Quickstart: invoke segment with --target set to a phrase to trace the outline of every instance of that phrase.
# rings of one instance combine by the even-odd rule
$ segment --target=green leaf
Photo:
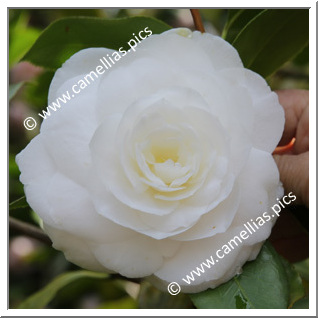
[[[293,61],[295,65],[300,66],[305,66],[309,64],[309,44],[305,47],[304,47],[302,51],[297,55]]]
[[[60,289],[73,282],[79,279],[84,278],[104,279],[108,277],[108,274],[92,272],[88,271],[77,271],[75,272],[70,272],[62,274],[57,277],[50,283],[42,289],[29,297],[18,306],[18,309],[39,309],[43,308],[53,299]]]
[[[119,299],[106,301],[99,305],[98,308],[101,309],[137,309],[138,307],[138,305],[136,301],[132,298],[128,296],[124,297]]]
[[[24,196],[14,201],[9,204],[9,209],[10,211],[15,209],[27,207],[29,206],[26,200],[26,197]]]
[[[26,83],[24,93],[25,98],[27,101],[29,103],[36,109],[40,111],[44,108],[46,107],[48,100],[48,93],[51,82],[54,75],[54,72],[50,71],[46,71],[42,73],[37,77],[30,82]]]
[[[279,256],[271,245],[267,241],[264,245],[260,253],[255,261],[246,263],[243,268],[243,272],[226,283],[214,289],[209,289],[203,292],[196,294],[190,296],[196,307],[200,309],[205,309],[209,308],[214,309],[269,309],[287,308],[288,304],[289,292],[286,274],[282,263]]]
[[[9,156],[9,175],[17,179],[18,179],[19,175],[20,175],[20,171],[17,164],[15,160],[16,155],[12,153],[10,153]]]
[[[307,296],[297,301],[291,309],[309,309],[309,299]]]
[[[21,83],[13,84],[9,85],[9,101],[15,96],[18,91],[22,86],[25,83],[23,82],[19,82]]]
[[[308,44],[309,38],[309,9],[267,9],[254,17],[241,31],[236,37],[232,44],[237,49],[245,67],[254,71],[266,78],[285,63],[293,58]]]
[[[222,37],[231,44],[244,27],[256,16],[261,13],[265,9],[230,9],[228,13],[228,16],[226,24],[223,30]]]
[[[295,269],[300,275],[301,277],[307,281],[309,281],[309,260],[308,258],[304,260],[293,264],[293,265]]]
[[[83,49],[93,47],[104,47],[116,50],[122,47],[128,48],[127,44],[130,39],[134,39],[133,32],[136,35],[147,27],[154,34],[161,33],[171,28],[168,25],[154,18],[146,17],[135,17],[111,20],[110,19],[87,17],[73,17],[71,18],[66,18],[56,21],[46,28],[31,48],[23,58],[23,60],[27,60],[36,65],[45,67],[49,69],[55,70],[61,66],[65,61],[75,53]]]
[[[24,55],[30,48],[36,40],[40,34],[40,30],[30,27],[28,27],[28,22],[29,18],[26,13],[22,13],[17,19],[14,24],[15,25],[10,25],[9,44],[9,64],[10,68],[21,59]]]
[[[170,295],[169,293],[161,291],[152,285],[147,281],[143,281],[140,285],[140,289],[138,299],[139,308],[144,309],[189,309],[194,307],[188,295],[181,293],[177,295]]]
[[[295,302],[305,296],[305,293],[301,278],[299,274],[295,269],[295,267],[282,257],[281,256],[281,260],[285,268],[285,269],[287,276],[289,287],[289,308],[293,306]]]

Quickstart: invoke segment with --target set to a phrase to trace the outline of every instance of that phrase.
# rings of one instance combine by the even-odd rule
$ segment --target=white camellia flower
[[[51,238],[56,249],[63,251],[68,260],[90,270],[113,272],[132,278],[147,277],[164,290],[170,282],[178,282],[184,292],[196,292],[215,287],[233,277],[246,261],[255,259],[264,241],[269,235],[275,221],[273,217],[212,267],[189,285],[182,279],[241,231],[244,223],[254,220],[273,205],[282,194],[278,170],[271,154],[281,137],[284,124],[284,114],[276,94],[272,92],[262,77],[244,68],[237,52],[232,46],[219,37],[186,29],[174,29],[159,35],[153,35],[141,42],[135,52],[129,53],[42,123],[41,131],[17,157],[28,203],[42,219],[44,229]],[[115,52],[105,48],[89,48],[76,53],[57,71],[50,86],[49,105],[97,66],[100,59]]]

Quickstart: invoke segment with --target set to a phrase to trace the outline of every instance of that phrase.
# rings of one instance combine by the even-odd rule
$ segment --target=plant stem
[[[17,231],[27,236],[37,239],[42,242],[50,246],[52,245],[52,242],[48,236],[39,228],[30,224],[16,219],[10,216],[9,219],[9,228]]]
[[[200,31],[201,33],[205,33],[205,31],[200,14],[198,9],[190,9],[194,22],[196,30]]]

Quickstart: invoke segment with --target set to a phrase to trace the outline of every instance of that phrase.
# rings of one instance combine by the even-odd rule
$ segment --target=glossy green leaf
[[[75,17],[71,18],[66,18],[56,21],[46,28],[32,47],[22,59],[27,60],[34,64],[54,70],[58,68],[72,55],[82,49],[93,47],[105,47],[117,50],[122,47],[128,48],[127,42],[134,38],[133,32],[136,35],[147,27],[154,34],[161,33],[171,28],[168,25],[154,18],[146,17],[135,17],[110,20],[110,19],[87,17]],[[142,35],[145,36],[144,32]]]
[[[295,269],[300,275],[302,278],[308,281],[309,281],[309,259],[305,259],[305,260],[295,263],[293,265]]]
[[[15,96],[18,91],[22,86],[25,83],[23,82],[19,82],[21,83],[13,84],[9,85],[9,101]]]
[[[231,44],[244,27],[256,16],[261,13],[265,9],[230,9],[228,13],[228,16],[226,24],[223,30],[222,37]]]
[[[287,276],[289,287],[289,308],[293,306],[294,303],[300,299],[305,296],[305,293],[301,278],[299,274],[295,269],[294,266],[282,257],[281,256],[281,260],[285,268],[285,269]]]
[[[26,202],[26,197],[24,196],[14,201],[9,204],[9,209],[10,211],[15,209],[27,207],[28,205],[27,200]]]
[[[241,31],[236,37],[232,44],[238,51],[245,67],[254,71],[266,78],[285,63],[293,58],[308,44],[309,38],[309,9],[267,9],[254,17]]]
[[[301,299],[296,302],[295,303],[291,309],[309,309],[309,298],[307,297],[305,297]]]
[[[244,265],[242,274],[236,277],[214,289],[209,289],[206,291],[196,294],[192,294],[191,298],[197,308],[226,309],[269,309],[288,308],[289,291],[286,272],[279,256],[271,245],[267,242],[263,247],[256,260],[248,263]]]
[[[43,308],[53,299],[60,289],[73,282],[79,279],[83,278],[104,279],[108,277],[108,275],[103,273],[99,273],[87,271],[77,271],[75,272],[70,272],[60,275],[42,289],[34,294],[24,301],[19,305],[18,309],[39,309]]]
[[[309,44],[305,47],[304,47],[302,51],[297,55],[293,61],[295,65],[300,66],[305,66],[309,64]]]

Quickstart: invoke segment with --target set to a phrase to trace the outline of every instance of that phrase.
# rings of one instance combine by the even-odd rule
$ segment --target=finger
[[[283,107],[285,112],[285,123],[284,132],[280,142],[278,146],[283,146],[288,144],[292,139],[292,138],[296,137],[297,128],[299,124],[301,118],[306,115],[305,111],[309,104],[309,92],[306,90],[293,90],[290,89],[286,90],[280,90],[276,91],[280,103]]]
[[[297,198],[296,202],[300,204],[305,204],[308,208],[309,204],[309,151],[298,155],[273,155],[279,170],[280,174],[280,178],[286,193],[293,192]]]
[[[306,107],[302,113],[300,118],[299,121],[296,133],[296,137],[294,147],[294,152],[295,154],[299,154],[305,152],[309,150],[309,107]]]

